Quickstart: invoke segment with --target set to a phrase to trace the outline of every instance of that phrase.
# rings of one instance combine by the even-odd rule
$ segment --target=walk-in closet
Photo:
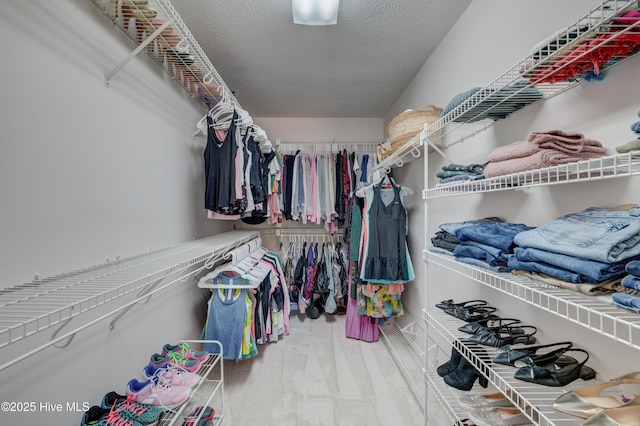
[[[437,0],[400,2],[281,0],[277,2],[182,0],[11,0],[0,3],[0,33],[4,39],[0,125],[0,258],[0,425],[196,426],[269,425],[640,426],[640,134],[640,2],[633,0]]]

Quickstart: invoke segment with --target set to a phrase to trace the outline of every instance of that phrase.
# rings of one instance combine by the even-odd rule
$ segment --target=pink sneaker
[[[174,408],[182,404],[189,398],[191,391],[191,387],[181,386],[173,386],[159,380],[156,384],[155,379],[144,382],[140,382],[136,379],[131,379],[128,384],[128,393],[132,394],[135,401],[139,403],[163,407],[169,409]]]
[[[187,371],[173,365],[164,367],[156,367],[152,365],[146,365],[143,371],[147,379],[157,378],[168,383],[173,386],[184,386],[193,387],[201,380],[201,376]]]

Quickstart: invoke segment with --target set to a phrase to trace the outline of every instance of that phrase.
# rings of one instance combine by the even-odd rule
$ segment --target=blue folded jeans
[[[640,296],[630,295],[632,294],[618,293],[614,293],[612,296],[615,305],[640,314]]]
[[[519,261],[528,262],[540,262],[574,272],[587,278],[587,281],[597,283],[605,280],[622,276],[626,273],[625,269],[626,261],[611,263],[600,262],[588,259],[580,258],[528,247],[518,247],[514,249],[515,256]]]
[[[640,278],[637,277],[633,275],[628,275],[623,278],[623,279],[621,283],[625,288],[628,288],[634,290],[640,291]]]
[[[498,248],[506,252],[512,252],[512,248],[514,241],[514,237],[524,231],[535,229],[523,224],[503,222],[490,222],[488,223],[480,223],[463,227],[458,229],[455,234],[460,241],[474,241],[494,247]]]
[[[628,274],[633,275],[637,277],[640,277],[640,260],[632,260],[626,264],[625,269]]]
[[[574,272],[558,267],[541,262],[527,262],[518,260],[514,255],[509,258],[507,265],[511,270],[517,270],[535,272],[539,272],[564,281],[576,284],[588,282],[590,281],[586,277]]]
[[[470,257],[482,260],[493,266],[507,266],[507,257],[501,249],[472,241],[466,241],[458,244],[453,251],[453,254],[458,257]]]
[[[572,256],[608,263],[618,262],[640,255],[640,205],[636,205],[627,210],[615,210],[592,207],[578,213],[573,213],[547,222],[534,229],[520,233],[515,236],[514,241],[519,247],[531,247]]]
[[[502,220],[498,218],[488,218],[486,219],[480,219],[461,222],[457,222],[443,223],[439,225],[439,229],[449,233],[455,235],[457,230],[464,227],[478,224],[483,223],[489,223],[502,222]]]

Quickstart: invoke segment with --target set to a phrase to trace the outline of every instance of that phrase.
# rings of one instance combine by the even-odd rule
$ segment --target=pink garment
[[[525,157],[514,158],[502,161],[490,162],[485,168],[483,174],[488,178],[537,169],[565,164],[593,158],[601,157],[604,153],[604,147],[597,153],[594,146],[593,150],[584,151],[577,154],[568,154],[556,150],[548,149],[541,150],[532,155]]]
[[[536,153],[544,149],[555,150],[569,154],[579,153],[583,151],[597,153],[601,152],[604,156],[604,150],[601,143],[595,140],[585,138],[581,133],[566,133],[560,130],[552,130],[548,132],[531,132],[527,141],[520,141],[494,149],[489,155],[489,161],[494,162],[503,161],[515,158],[527,157]]]
[[[236,158],[235,159],[235,190],[236,200],[243,200],[243,194],[242,190],[244,183],[244,166],[243,168],[244,157],[243,155],[244,147],[240,133],[239,127],[238,125],[236,132],[235,138],[237,146]]]
[[[229,220],[240,220],[240,215],[225,215],[211,210],[207,210],[207,217],[208,219]]]
[[[360,340],[368,342],[374,342],[378,341],[379,337],[378,319],[373,319],[366,316],[358,316],[357,311],[357,301],[350,296],[349,293],[347,306],[345,326],[345,333],[346,337]],[[351,285],[351,272],[348,278],[348,289]]]
[[[279,221],[280,210],[279,206],[278,193],[272,193],[268,195],[268,206],[270,215],[270,219],[272,224],[277,224]]]

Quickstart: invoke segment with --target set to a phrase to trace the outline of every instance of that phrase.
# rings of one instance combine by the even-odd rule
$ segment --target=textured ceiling
[[[172,3],[243,108],[256,117],[383,117],[433,50],[472,0],[341,0],[337,25],[316,27],[293,24],[290,0],[173,0]]]

